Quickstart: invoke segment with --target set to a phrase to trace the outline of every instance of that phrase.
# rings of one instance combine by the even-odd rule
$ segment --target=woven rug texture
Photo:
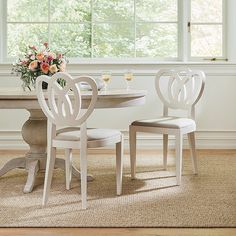
[[[203,153],[198,153],[198,161],[199,175],[193,175],[191,162],[188,151],[184,155],[184,166],[181,186],[176,186],[174,154],[170,154],[168,158],[168,168],[166,172],[162,168],[162,155],[153,153],[137,154],[137,180],[130,180],[129,155],[124,157],[123,196],[116,196],[115,173],[115,156],[111,154],[90,154],[88,158],[89,172],[94,176],[95,180],[88,183],[88,210],[81,210],[80,182],[73,176],[71,191],[66,190],[64,172],[58,168],[54,172],[52,187],[47,207],[41,208],[43,188],[44,173],[38,174],[34,191],[28,194],[22,192],[27,176],[26,170],[15,169],[0,178],[0,227],[236,227],[236,154],[221,154],[207,155]],[[1,155],[0,166],[15,156]],[[78,154],[74,156],[74,164],[79,167]]]

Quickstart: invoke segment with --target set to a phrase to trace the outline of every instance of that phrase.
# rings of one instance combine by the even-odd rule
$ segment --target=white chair
[[[135,121],[131,124],[129,129],[130,141],[130,150],[131,172],[131,178],[135,180],[136,168],[136,132],[142,132],[163,134],[163,160],[164,170],[167,166],[168,135],[175,135],[176,161],[176,169],[177,185],[181,185],[182,159],[182,142],[184,134],[188,134],[188,138],[190,146],[194,172],[197,175],[197,166],[195,144],[195,135],[194,131],[196,130],[195,115],[195,105],[199,100],[203,92],[205,83],[205,74],[201,71],[193,71],[189,69],[170,70],[166,69],[161,69],[157,74],[155,82],[157,93],[164,105],[163,116],[158,118],[139,120]],[[184,118],[173,116],[169,116],[169,109],[174,109],[187,110],[189,113],[188,118]]]
[[[123,153],[123,137],[120,131],[108,129],[87,129],[86,125],[86,121],[93,111],[96,104],[98,94],[96,82],[88,76],[84,76],[74,79],[68,74],[60,72],[50,77],[43,75],[38,77],[36,81],[37,96],[40,105],[44,113],[48,118],[47,129],[47,143],[48,147],[47,152],[47,161],[43,197],[43,206],[46,205],[51,184],[53,171],[55,162],[56,148],[65,148],[66,166],[66,189],[70,189],[70,185],[72,173],[72,149],[80,149],[80,161],[81,181],[82,209],[86,209],[87,205],[87,148],[95,148],[102,147],[113,144],[116,144],[116,173],[117,195],[120,195],[122,190],[122,167],[123,163],[122,159]],[[89,84],[92,90],[92,98],[89,107],[86,109],[82,109],[82,101],[79,83],[84,82]],[[57,82],[59,78],[65,80],[66,84],[63,89]],[[43,81],[49,84],[46,93],[42,88]],[[56,130],[58,126],[65,127],[67,128]]]

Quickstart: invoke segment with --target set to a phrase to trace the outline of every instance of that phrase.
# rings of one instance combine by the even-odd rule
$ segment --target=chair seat
[[[155,127],[166,128],[179,129],[189,127],[193,129],[194,131],[196,128],[196,124],[194,120],[188,118],[184,118],[168,116],[169,117],[161,117],[153,119],[149,119],[139,120],[133,122],[132,125],[138,126]]]
[[[91,141],[102,140],[112,138],[114,138],[118,136],[120,137],[121,133],[120,131],[112,129],[88,129],[87,132],[87,138],[88,142]],[[80,132],[79,130],[75,130],[75,131],[64,132],[57,135],[55,139],[56,140],[76,141],[80,141]]]

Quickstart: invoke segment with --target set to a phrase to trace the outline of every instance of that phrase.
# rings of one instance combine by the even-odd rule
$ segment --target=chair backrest
[[[164,115],[168,115],[168,108],[175,109],[190,110],[191,117],[194,119],[195,117],[195,108],[194,110],[195,105],[199,100],[202,95],[204,89],[205,83],[205,72],[198,70],[192,70],[188,68],[186,69],[161,69],[157,74],[155,82],[157,93],[164,105]]]
[[[92,78],[87,76],[83,76],[76,78],[72,78],[69,74],[62,72],[58,72],[51,77],[44,75],[39,76],[36,80],[36,85],[37,95],[40,106],[44,113],[47,117],[49,121],[56,125],[65,126],[79,126],[83,124],[91,114],[93,111],[97,100],[98,92],[96,82]],[[81,92],[79,83],[84,82],[89,84],[91,88],[92,92],[92,96],[90,104],[87,110],[82,113],[81,108],[82,103]],[[42,89],[42,82],[46,82],[48,85],[47,91]],[[65,86],[63,87],[58,83],[58,79],[63,79],[65,82]]]

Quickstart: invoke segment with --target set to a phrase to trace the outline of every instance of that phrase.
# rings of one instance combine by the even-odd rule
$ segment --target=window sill
[[[146,58],[140,59],[129,58],[121,59],[116,59],[112,58],[110,59],[82,59],[78,60],[69,59],[69,64],[72,65],[229,65],[236,64],[236,60],[235,62],[231,61],[208,61],[202,60],[182,61],[175,59],[177,60],[163,60],[161,61],[157,59],[150,59]]]

